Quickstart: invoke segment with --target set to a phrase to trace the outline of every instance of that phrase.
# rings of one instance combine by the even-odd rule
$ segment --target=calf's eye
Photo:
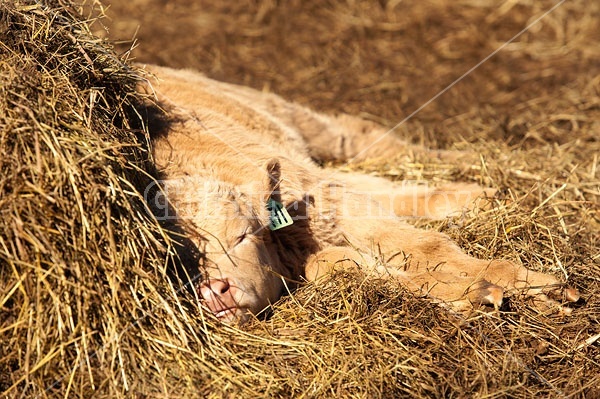
[[[249,233],[249,228],[246,228],[236,239],[233,246],[241,244],[247,237]]]
[[[237,237],[235,243],[235,245],[237,245],[243,242],[243,241],[246,237],[246,235],[248,234],[244,233],[243,234]]]

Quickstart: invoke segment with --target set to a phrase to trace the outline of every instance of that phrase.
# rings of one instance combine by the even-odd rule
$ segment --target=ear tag
[[[292,218],[285,207],[280,203],[276,201],[271,198],[268,199],[266,206],[267,209],[270,213],[270,221],[269,228],[272,230],[277,230],[293,224]]]

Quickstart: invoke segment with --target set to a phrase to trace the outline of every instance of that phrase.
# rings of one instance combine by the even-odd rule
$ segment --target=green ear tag
[[[280,203],[270,198],[268,201],[266,206],[268,211],[270,212],[270,221],[269,228],[272,230],[277,230],[293,224],[293,220],[285,207]]]

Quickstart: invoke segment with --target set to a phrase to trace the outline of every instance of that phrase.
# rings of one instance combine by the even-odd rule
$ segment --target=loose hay
[[[384,397],[600,397],[599,303],[600,257],[598,246],[600,181],[598,132],[600,85],[594,64],[598,5],[567,1],[542,28],[510,47],[508,68],[497,62],[490,69],[496,78],[489,84],[486,75],[465,83],[457,96],[445,98],[432,112],[404,126],[404,134],[433,144],[432,133],[444,133],[438,144],[454,142],[478,155],[455,166],[424,159],[360,165],[365,170],[395,178],[475,181],[506,190],[493,209],[438,223],[418,222],[425,227],[443,229],[469,251],[481,257],[512,257],[534,268],[566,274],[586,299],[569,319],[540,313],[519,297],[512,297],[500,314],[475,311],[469,319],[451,314],[424,298],[416,298],[394,282],[374,280],[358,272],[341,272],[326,284],[306,286],[277,305],[270,320],[253,322],[243,330],[218,324],[169,281],[170,239],[148,213],[141,195],[150,182],[147,143],[132,107],[145,100],[133,92],[139,76],[112,48],[89,32],[90,18],[68,0],[0,3],[0,329],[0,391],[7,397]],[[201,56],[183,63],[189,42],[155,43],[160,51],[142,53],[142,59],[191,66],[198,59],[223,77],[261,86],[264,76],[277,91],[320,107],[363,114],[393,125],[402,108],[420,104],[417,91],[428,97],[438,89],[424,80],[423,76],[451,77],[507,37],[508,27],[519,28],[542,9],[538,2],[502,6],[447,3],[441,0],[407,5],[404,13],[391,3],[380,7],[368,2],[295,2],[279,5],[269,1],[204,6],[211,14],[202,14],[197,3],[177,2],[197,34],[181,29],[202,47]],[[164,13],[147,13],[146,0],[113,4],[123,19],[142,11],[154,27],[164,26]],[[302,26],[304,39],[315,35],[317,43],[334,43],[331,50],[277,42],[279,38],[296,36],[289,24]],[[403,51],[436,67],[394,69]],[[398,39],[416,31],[427,41],[427,49]],[[566,70],[560,51],[579,55],[577,68]],[[469,42],[485,17],[488,41]],[[478,106],[477,94],[496,92],[493,107]],[[544,68],[558,75],[537,82],[531,77]],[[313,70],[305,66],[310,59],[326,63]],[[439,118],[444,115],[460,110],[462,117]],[[398,103],[398,89],[415,90],[404,95]],[[437,30],[454,35],[435,39]],[[180,9],[167,3],[164,12]],[[218,57],[226,57],[219,71]]]

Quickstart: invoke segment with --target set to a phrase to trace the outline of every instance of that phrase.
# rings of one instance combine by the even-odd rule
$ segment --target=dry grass
[[[0,343],[0,393],[7,398],[120,397],[253,397],[600,397],[600,352],[599,153],[600,88],[599,5],[594,2],[568,1],[397,130],[411,140],[472,151],[473,156],[454,166],[424,159],[360,165],[361,169],[394,178],[475,181],[505,190],[493,209],[439,223],[420,222],[424,227],[445,230],[466,250],[480,257],[509,257],[536,269],[565,275],[585,296],[570,318],[538,313],[527,301],[513,295],[499,314],[477,311],[467,318],[454,316],[392,283],[370,279],[358,272],[343,272],[324,285],[308,285],[278,303],[269,321],[255,321],[243,330],[218,324],[168,282],[166,270],[170,256],[170,239],[148,213],[139,193],[150,182],[146,140],[130,110],[142,99],[134,91],[138,74],[127,65],[128,45],[117,47],[124,55],[118,58],[109,44],[89,33],[90,18],[67,0],[0,3]],[[356,113],[393,126],[555,4],[547,1],[493,3],[437,0],[426,2],[217,2],[138,0],[112,4],[111,38],[130,37],[141,20],[139,60],[195,68],[224,79],[267,88],[320,109]]]

